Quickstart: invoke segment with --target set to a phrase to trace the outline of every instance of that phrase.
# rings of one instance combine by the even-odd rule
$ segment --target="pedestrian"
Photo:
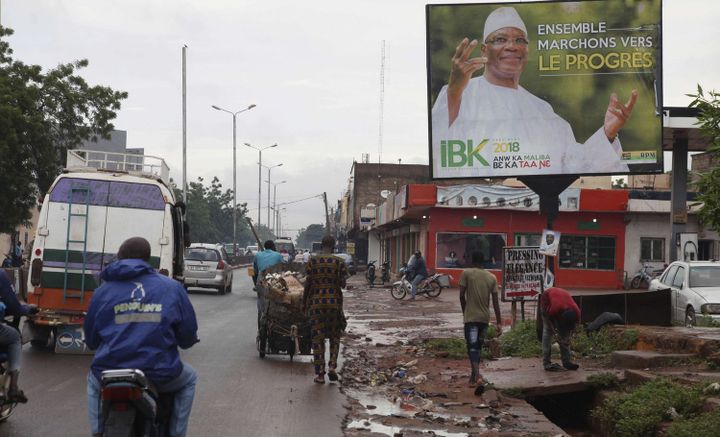
[[[7,347],[8,363],[8,373],[10,377],[7,401],[12,402],[27,403],[27,398],[23,391],[18,388],[19,373],[21,368],[22,348],[21,336],[17,329],[4,323],[0,323],[0,345]],[[18,300],[14,288],[10,279],[4,270],[0,269],[0,308],[2,308],[0,318],[7,316],[25,316],[37,313],[37,306],[33,305],[21,304]]]
[[[471,367],[471,373],[469,381],[469,386],[476,386],[480,375],[479,369],[480,363],[480,353],[490,320],[489,306],[491,299],[496,319],[496,335],[500,335],[502,331],[502,324],[498,296],[496,277],[482,267],[484,260],[484,255],[480,252],[472,252],[471,257],[471,267],[464,269],[460,276],[459,283],[460,287],[459,294],[460,302],[463,314],[464,330],[467,349]]]
[[[261,277],[260,274],[267,269],[273,266],[283,262],[283,256],[276,251],[276,247],[273,240],[266,240],[264,244],[264,250],[256,253],[253,263],[253,281],[255,285],[254,291],[258,293],[257,300],[258,322],[258,328],[260,325],[260,321],[261,315],[264,310],[263,297],[259,295],[259,290],[257,286],[258,280]]]
[[[178,348],[187,349],[197,343],[197,322],[195,312],[181,283],[157,272],[149,263],[151,252],[150,242],[141,237],[133,237],[122,243],[117,254],[118,259],[101,272],[102,285],[94,291],[84,322],[84,341],[90,349],[96,350],[87,379],[88,413],[93,437],[103,436],[103,426],[101,418],[100,383],[103,371],[128,368],[141,370],[156,387],[160,393],[173,393],[174,399],[168,434],[177,437],[186,436],[196,386],[197,374],[191,366],[181,361]]]
[[[18,241],[15,245],[13,251],[13,266],[16,267],[22,267],[23,264],[22,259],[23,249],[20,241]]]
[[[310,319],[315,375],[314,382],[321,384],[325,382],[325,340],[328,339],[330,344],[330,355],[328,363],[328,377],[330,381],[338,381],[338,376],[336,372],[340,341],[341,336],[346,324],[343,308],[343,301],[342,288],[345,287],[348,271],[344,261],[339,257],[333,255],[336,240],[331,236],[327,235],[322,240],[322,248],[320,253],[312,257],[306,265],[306,281],[303,299],[303,306]]]
[[[410,271],[412,276],[411,289],[411,300],[415,299],[417,292],[417,288],[418,284],[428,276],[428,273],[425,261],[422,256],[420,251],[418,249],[414,255],[414,259],[412,260],[412,264],[408,266],[408,270]]]
[[[541,316],[538,320],[538,326],[542,328],[543,367],[546,371],[557,371],[563,369],[557,364],[551,362],[551,348],[553,337],[557,339],[560,349],[562,367],[568,370],[577,370],[580,366],[571,360],[570,340],[576,324],[580,322],[580,309],[566,290],[556,287],[552,287],[545,290],[540,296],[540,308]]]
[[[311,257],[310,251],[306,249],[302,255],[302,262],[305,263],[309,262],[309,261]]]

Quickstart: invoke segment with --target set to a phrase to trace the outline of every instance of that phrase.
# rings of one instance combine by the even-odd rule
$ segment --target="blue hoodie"
[[[97,350],[90,368],[99,381],[103,370],[123,368],[134,368],[142,370],[150,380],[160,383],[169,381],[181,374],[182,366],[177,347],[187,349],[197,342],[197,323],[194,310],[182,285],[178,282],[158,273],[145,261],[137,259],[126,259],[113,262],[99,275],[104,282],[93,294],[84,323],[85,342],[89,348]]]

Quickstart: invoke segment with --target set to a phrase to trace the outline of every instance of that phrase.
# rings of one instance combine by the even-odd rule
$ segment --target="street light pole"
[[[284,180],[282,181],[277,183],[273,183],[273,218],[273,228],[275,235],[279,235],[277,224],[277,210],[276,195],[277,185],[283,184],[287,182],[288,181]],[[268,183],[270,183],[270,181],[268,178]]]
[[[268,182],[267,204],[267,225],[270,230],[270,195],[271,173],[271,169],[277,167],[284,165],[281,163],[273,166],[262,166],[265,167],[268,171],[268,177],[267,184]]]
[[[238,253],[237,244],[237,227],[236,223],[237,207],[236,171],[236,119],[238,114],[247,111],[257,106],[255,104],[251,104],[246,108],[242,110],[234,112],[221,108],[215,105],[211,105],[213,109],[231,114],[233,118],[233,257]]]
[[[261,180],[262,158],[262,151],[269,148],[277,147],[277,144],[275,144],[261,148],[259,148],[248,143],[243,143],[248,147],[258,150],[259,155],[258,164],[258,217],[257,222],[258,230],[261,223]]]

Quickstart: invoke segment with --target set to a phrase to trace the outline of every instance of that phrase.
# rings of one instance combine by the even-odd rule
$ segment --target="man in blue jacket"
[[[23,403],[27,403],[27,398],[23,391],[18,388],[18,382],[21,365],[22,349],[21,336],[17,329],[0,322],[0,345],[7,346],[8,364],[10,383],[8,394],[8,400]],[[18,301],[14,288],[10,279],[3,269],[0,269],[0,312],[3,313],[0,317],[9,316],[26,316],[32,314],[37,313],[37,306],[22,304]]]
[[[197,376],[194,369],[180,360],[178,348],[187,349],[197,342],[197,323],[194,310],[181,283],[160,274],[149,264],[151,249],[148,241],[140,237],[134,237],[123,242],[117,254],[118,260],[109,265],[100,275],[104,283],[94,291],[84,323],[85,341],[88,347],[96,350],[88,378],[88,401],[89,415],[93,436],[101,436],[103,431],[99,398],[101,373],[105,370],[124,368],[140,369],[157,387],[160,392],[175,393],[169,432],[172,437],[182,437],[186,435],[194,395]]]
[[[256,286],[254,289],[258,295],[257,303],[258,317],[258,328],[260,325],[260,321],[261,315],[264,309],[263,300],[262,296],[260,296],[257,286],[258,279],[260,278],[260,273],[273,266],[283,262],[283,258],[281,254],[276,251],[276,246],[272,240],[267,240],[264,244],[264,250],[256,253],[253,264],[253,281]]]

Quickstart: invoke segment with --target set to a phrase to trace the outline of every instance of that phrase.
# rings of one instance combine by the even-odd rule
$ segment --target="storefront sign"
[[[541,291],[545,273],[545,259],[544,255],[540,254],[539,247],[504,247],[503,255],[502,297],[503,301],[521,300],[534,300]]]
[[[446,206],[456,208],[495,209],[534,211],[539,211],[539,196],[527,188],[512,187],[493,185],[472,184],[445,187],[437,186],[437,197],[436,201],[438,206]],[[560,204],[559,211],[578,211],[581,192],[579,188],[568,188],[559,195]]]
[[[490,4],[434,4],[426,6],[428,85],[428,108],[430,112],[430,160],[433,178],[516,177],[535,175],[572,175],[658,173],[663,170],[662,135],[662,117],[657,116],[657,107],[661,102],[661,0],[606,0],[602,1],[562,1]]]

